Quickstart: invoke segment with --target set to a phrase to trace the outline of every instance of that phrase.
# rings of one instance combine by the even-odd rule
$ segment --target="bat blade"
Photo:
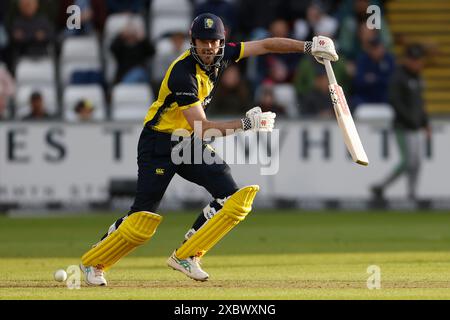
[[[334,83],[329,85],[329,89],[331,98],[336,116],[338,124],[343,134],[345,144],[354,162],[361,165],[367,166],[370,163],[366,154],[358,133],[350,111],[344,94],[342,88],[338,84]]]

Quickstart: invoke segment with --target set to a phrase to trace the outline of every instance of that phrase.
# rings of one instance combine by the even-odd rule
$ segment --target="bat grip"
[[[323,59],[324,64],[328,78],[329,82],[330,85],[337,84],[337,83],[333,69],[330,61],[326,59]]]

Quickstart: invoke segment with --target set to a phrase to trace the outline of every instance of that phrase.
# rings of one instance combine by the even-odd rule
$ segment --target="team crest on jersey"
[[[204,21],[206,30],[207,29],[211,29],[213,27],[214,23],[213,19],[209,18],[206,18]]]

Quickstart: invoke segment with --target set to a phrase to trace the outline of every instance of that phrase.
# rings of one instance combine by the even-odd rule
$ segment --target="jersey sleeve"
[[[172,72],[169,78],[168,83],[169,90],[171,91],[172,97],[173,102],[182,110],[188,109],[200,101],[198,94],[198,84],[196,79],[194,75],[184,72]]]
[[[230,42],[225,45],[224,54],[224,60],[229,61],[239,62],[243,57],[244,51],[244,43],[242,42],[234,43],[236,42]]]

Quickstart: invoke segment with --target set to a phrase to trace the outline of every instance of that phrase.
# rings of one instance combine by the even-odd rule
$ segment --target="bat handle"
[[[328,78],[329,82],[330,85],[337,84],[337,83],[333,69],[330,61],[326,59],[323,59],[324,64]]]

